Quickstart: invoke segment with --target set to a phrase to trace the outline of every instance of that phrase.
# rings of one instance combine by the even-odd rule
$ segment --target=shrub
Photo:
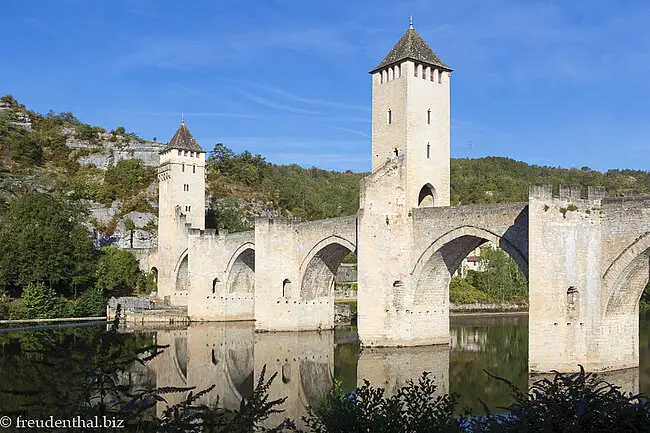
[[[492,300],[488,294],[472,286],[468,280],[458,276],[452,278],[449,286],[450,292],[450,302],[457,304],[490,303]]]
[[[97,273],[96,288],[102,292],[105,297],[130,295],[138,286],[142,274],[139,268],[137,259],[129,251],[118,250],[116,247],[110,246],[102,249],[102,254],[99,259]]]
[[[44,319],[57,317],[60,310],[59,303],[59,297],[54,289],[42,283],[29,283],[23,290],[21,298],[15,316],[11,319]]]
[[[555,373],[554,379],[543,379],[534,383],[528,392],[521,391],[508,380],[492,376],[510,386],[514,402],[505,408],[509,413],[493,415],[486,409],[488,416],[471,420],[467,426],[469,431],[478,432],[578,432],[650,431],[650,401],[646,396],[627,394],[620,391],[620,387],[608,383],[593,373],[586,373],[581,365],[580,372],[572,374]]]
[[[384,388],[372,388],[367,380],[364,385],[352,393],[348,394],[342,392],[338,382],[325,397],[319,406],[308,408],[308,415],[303,419],[314,433],[380,432],[388,433],[451,432],[460,432],[460,421],[453,415],[458,402],[458,395],[436,395],[437,387],[427,373],[423,373],[418,382],[408,381],[407,385],[398,390],[395,395],[388,397],[384,396]]]
[[[101,291],[90,287],[76,302],[74,313],[74,317],[89,317],[104,316],[106,313],[106,300]]]

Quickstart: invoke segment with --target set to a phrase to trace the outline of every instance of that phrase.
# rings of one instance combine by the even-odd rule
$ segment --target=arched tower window
[[[396,65],[394,69],[394,76],[396,79],[400,77],[400,66],[398,65]]]
[[[186,171],[185,170],[185,165],[186,164],[182,163],[182,172]]]
[[[388,109],[387,114],[387,123],[390,124],[392,123],[392,113],[391,109]]]
[[[427,143],[426,152],[426,156],[428,160],[430,157],[430,145],[431,144]]]
[[[430,124],[431,122],[431,111],[432,110],[428,109],[427,114],[427,124]]]
[[[197,166],[193,165],[193,173],[196,173],[196,167]]]
[[[392,68],[389,68],[388,71],[388,79],[389,81],[394,79],[394,72]]]
[[[442,82],[442,77],[443,73],[441,70],[440,73],[438,75],[438,84],[441,84]]]
[[[418,77],[418,69],[419,65],[415,64],[414,65],[414,76],[417,77]]]
[[[433,207],[435,202],[435,197],[436,195],[435,190],[431,184],[427,183],[428,184],[424,185],[420,191],[418,199],[418,207]]]

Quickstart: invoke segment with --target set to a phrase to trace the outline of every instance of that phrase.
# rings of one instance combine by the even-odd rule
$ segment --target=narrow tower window
[[[387,123],[390,124],[392,123],[392,112],[390,108],[387,113]]]
[[[426,156],[428,160],[430,157],[430,145],[431,144],[427,143],[426,152]]]
[[[428,109],[427,114],[427,124],[430,124],[431,122],[431,111],[432,110]]]
[[[182,163],[182,172],[186,171],[185,170],[185,165],[186,164]]]
[[[283,279],[282,296],[286,298],[287,298],[291,296],[291,282],[289,279],[285,279],[284,281]]]
[[[400,76],[400,69],[399,65],[397,65],[395,66],[395,70],[394,74],[395,78],[399,78]]]
[[[193,165],[193,173],[196,173],[196,167],[197,166]]]
[[[442,78],[442,73],[443,75],[442,70],[438,75],[438,84],[441,84]]]
[[[416,64],[414,64],[414,76],[417,77],[418,75],[418,65]]]

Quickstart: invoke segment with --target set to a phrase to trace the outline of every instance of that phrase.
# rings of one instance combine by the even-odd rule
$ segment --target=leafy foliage
[[[99,201],[106,204],[110,204],[114,199],[126,199],[132,197],[147,188],[155,179],[155,169],[145,168],[141,159],[130,159],[128,160],[120,160],[113,166],[107,168],[104,177],[104,186],[101,197],[98,197]]]
[[[94,248],[90,234],[86,228],[82,226],[80,220],[84,210],[44,193],[29,193],[12,203],[0,221],[0,284],[14,290],[26,284],[45,283],[62,294],[71,293],[72,287],[88,285],[92,280]]]
[[[650,193],[650,172],[639,170],[612,170],[602,173],[587,167],[567,169],[533,165],[503,157],[487,157],[476,159],[451,159],[451,203],[455,205],[459,204],[524,202],[528,200],[528,187],[532,184],[551,184],[557,192],[558,185],[580,185],[584,190],[588,186],[605,186],[609,194],[618,195],[622,193]]]
[[[269,400],[268,391],[276,376],[265,380],[265,367],[261,372],[253,394],[246,400],[242,400],[239,410],[229,410],[218,407],[218,400],[213,407],[201,403],[203,397],[214,389],[214,385],[199,391],[192,387],[151,387],[141,383],[132,383],[127,373],[135,371],[163,353],[167,346],[154,344],[148,339],[118,332],[119,314],[110,330],[104,332],[97,328],[75,328],[73,338],[66,338],[70,334],[34,332],[22,333],[18,353],[4,360],[0,375],[3,384],[0,388],[0,395],[4,394],[3,414],[14,415],[19,414],[37,419],[53,416],[61,419],[106,417],[125,421],[125,430],[143,432],[202,432],[241,433],[257,431],[279,432],[280,428],[265,428],[262,424],[270,414],[281,412],[278,408],[286,399]],[[168,404],[167,397],[181,394],[180,403]],[[8,386],[7,374],[13,375],[12,384],[22,381],[22,387]],[[166,405],[156,416],[155,404]],[[21,364],[10,364],[21,359]],[[36,382],[32,377],[40,377]]]
[[[640,308],[645,309],[646,309],[650,308],[650,283],[649,281],[645,287],[640,300]]]
[[[214,227],[226,228],[230,231],[240,231],[252,227],[252,218],[267,209],[309,220],[336,217],[354,214],[358,210],[359,198],[359,182],[363,175],[349,171],[344,173],[321,170],[314,167],[306,169],[296,165],[283,166],[269,163],[260,155],[254,155],[246,151],[236,154],[222,143],[218,143],[207,160],[207,190],[214,198],[211,206],[212,216],[215,220]],[[265,209],[252,209],[252,202],[264,203]]]
[[[101,291],[94,288],[88,288],[75,302],[73,311],[74,317],[100,317],[106,315],[106,298]]]
[[[465,279],[457,276],[450,281],[450,301],[458,304],[475,303],[498,303],[503,302],[526,303],[528,299],[528,283],[525,276],[521,273],[516,262],[504,251],[487,245],[482,247],[479,262],[480,271],[468,270]]]
[[[621,393],[620,387],[608,383],[593,373],[586,373],[581,365],[580,372],[572,374],[555,373],[553,379],[543,379],[534,383],[528,392],[522,391],[505,379],[493,376],[496,379],[504,382],[510,386],[514,402],[505,408],[508,412],[504,414],[492,414],[487,410],[487,417],[475,418],[468,423],[469,430],[476,432],[593,432],[626,431],[631,432],[650,431],[650,401],[646,396]]]
[[[436,395],[437,387],[427,373],[423,373],[418,382],[410,381],[393,396],[385,397],[383,388],[373,388],[368,381],[354,392],[349,394],[341,392],[340,386],[337,382],[318,407],[309,407],[307,416],[304,420],[313,432],[318,433],[374,432],[383,433],[412,433],[437,431],[444,432],[461,432],[459,422],[453,414],[458,402],[458,395]]]
[[[132,293],[143,284],[142,280],[144,277],[139,268],[137,259],[128,251],[120,250],[113,246],[102,248],[102,253],[98,261],[96,286],[106,298],[124,296]]]
[[[24,289],[17,313],[17,317],[11,318],[25,318],[42,319],[58,317],[60,299],[55,290],[40,283],[30,283]]]

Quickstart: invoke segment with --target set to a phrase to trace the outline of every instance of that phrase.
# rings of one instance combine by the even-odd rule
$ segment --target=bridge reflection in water
[[[342,388],[348,392],[367,379],[373,386],[385,388],[388,395],[393,394],[410,379],[417,381],[423,371],[431,372],[440,393],[456,392],[462,395],[461,406],[467,406],[476,413],[483,413],[478,398],[487,402],[492,409],[509,404],[511,392],[505,384],[488,377],[483,370],[505,377],[522,389],[541,376],[528,376],[527,359],[528,332],[526,318],[501,318],[491,321],[482,317],[479,322],[471,318],[452,320],[450,345],[398,348],[365,348],[361,351],[354,331],[255,333],[253,322],[208,323],[192,325],[186,329],[157,331],[157,343],[170,346],[161,355],[151,361],[149,366],[157,387],[176,386],[195,386],[199,391],[214,384],[215,388],[199,402],[207,405],[238,409],[241,399],[250,396],[262,369],[266,364],[267,378],[276,373],[277,377],[270,389],[270,399],[287,397],[282,413],[272,415],[268,422],[269,426],[278,424],[287,417],[299,421],[306,412],[306,406],[317,404],[332,385],[335,376],[343,381]],[[639,393],[639,368],[603,374],[604,378],[630,392]],[[184,400],[185,394],[171,394],[166,397],[170,405]],[[159,416],[166,407],[160,404],[157,409]]]

